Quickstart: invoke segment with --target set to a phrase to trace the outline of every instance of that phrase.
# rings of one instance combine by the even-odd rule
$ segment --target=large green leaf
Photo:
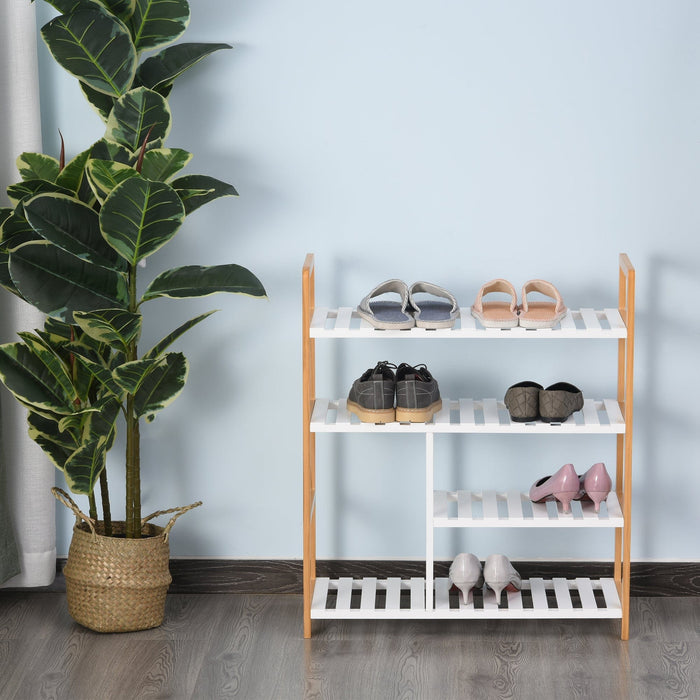
[[[86,149],[71,159],[57,177],[57,184],[65,188],[74,194],[78,195],[83,189],[83,185],[85,177],[84,173],[85,165],[90,155],[90,149]]]
[[[125,363],[118,367],[113,372],[113,376],[118,385],[127,392],[134,394],[143,383],[149,374],[158,366],[162,364],[166,364],[165,360],[160,358],[153,359],[143,359]]]
[[[163,356],[163,360],[148,373],[134,397],[134,409],[136,417],[146,417],[146,420],[152,420],[155,413],[170,404],[179,394],[185,385],[189,369],[187,360],[182,353],[169,353]]]
[[[4,222],[13,214],[14,210],[10,207],[0,207],[0,228]]]
[[[148,135],[150,144],[158,145],[167,138],[171,127],[171,113],[166,99],[156,92],[147,88],[141,87],[129,91],[117,100],[107,121],[105,138],[118,143],[134,152],[139,149]]]
[[[83,444],[65,461],[64,472],[67,484],[73,493],[88,494],[92,493],[95,484],[105,466],[107,448],[106,441],[100,440],[95,440]]]
[[[255,275],[245,268],[235,264],[227,264],[208,267],[196,266],[186,266],[169,270],[156,277],[147,289],[142,301],[163,297],[178,298],[207,296],[219,292],[237,293],[257,297],[263,297],[267,295],[262,284]]]
[[[7,189],[7,193],[10,200],[14,206],[41,193],[56,193],[70,195],[74,194],[71,190],[60,185],[46,180],[32,179],[10,185]]]
[[[49,372],[55,384],[61,387],[62,393],[72,401],[76,399],[77,395],[67,367],[58,355],[49,344],[44,339],[29,332],[20,332],[18,334],[25,344],[35,357],[41,361]]]
[[[123,349],[133,340],[137,340],[141,331],[142,318],[141,314],[131,312],[121,309],[102,309],[90,312],[74,312],[74,321],[87,335],[100,342]]]
[[[72,412],[73,394],[65,392],[62,384],[57,381],[52,372],[40,358],[24,343],[17,342],[0,345],[0,379],[12,394],[25,405],[31,406],[34,410],[41,410],[59,414],[67,414]]]
[[[28,243],[13,251],[10,256],[9,268],[12,281],[23,297],[42,312],[70,322],[74,310],[93,310],[105,308],[128,308],[128,289],[125,275],[80,259],[49,243]]]
[[[190,14],[189,6],[186,0],[137,0],[135,9],[130,22],[130,26],[134,44],[139,52],[159,47],[171,43],[184,33],[189,22]]]
[[[45,180],[51,182],[55,182],[59,172],[59,164],[58,160],[45,154],[29,152],[24,152],[16,159],[16,164],[22,180]]]
[[[192,158],[192,154],[182,149],[157,148],[147,151],[143,158],[141,174],[145,179],[165,182],[187,165]]]
[[[227,196],[239,196],[234,187],[213,177],[202,175],[187,175],[172,181],[172,185],[177,191],[185,206],[185,210],[188,215],[198,208],[216,199]]]
[[[210,54],[219,50],[232,48],[229,44],[219,43],[183,43],[167,48],[147,59],[136,70],[135,83],[158,91],[171,83],[184,72]]]
[[[43,38],[56,61],[67,71],[97,91],[116,96],[124,94],[130,87],[134,77],[137,63],[137,54],[128,29],[120,20],[99,9],[80,9],[73,13],[56,17],[43,27],[41,31]]]
[[[57,468],[63,471],[65,463],[73,452],[80,446],[80,441],[76,439],[72,431],[60,430],[58,420],[29,410],[27,418],[29,438],[38,444]]]
[[[144,355],[144,359],[159,357],[173,342],[187,331],[200,322],[214,313],[217,310],[212,310],[187,321],[169,334],[160,341]]]
[[[86,171],[90,185],[98,201],[102,204],[117,185],[126,180],[139,174],[135,169],[129,166],[109,160],[91,159],[87,162]]]
[[[96,90],[82,81],[79,81],[80,88],[89,103],[100,117],[102,121],[106,123],[114,105],[116,97]]]
[[[136,5],[136,0],[95,0],[106,7],[107,10],[118,17],[123,20],[128,20],[134,12]]]
[[[39,195],[24,203],[24,209],[27,220],[34,230],[48,241],[79,258],[110,269],[125,271],[126,267],[123,260],[102,237],[99,224],[99,215],[92,208],[73,198],[62,195]]]
[[[41,238],[31,226],[24,215],[24,210],[22,205],[18,205],[8,218],[4,221],[0,227],[0,249],[10,251],[29,241],[38,240],[42,240]]]
[[[126,165],[133,166],[136,161],[136,157],[130,150],[119,144],[104,138],[96,142],[91,148],[89,152],[89,158],[112,161]]]
[[[100,386],[100,394],[109,394],[121,401],[124,396],[124,391],[114,379],[112,372],[99,362],[89,359],[81,354],[75,354],[76,361],[91,377],[95,379]]]
[[[111,246],[130,263],[134,264],[156,251],[175,235],[185,217],[184,207],[174,190],[168,184],[150,181],[139,177],[129,179],[117,186],[106,200],[100,212],[100,224],[103,235]]]

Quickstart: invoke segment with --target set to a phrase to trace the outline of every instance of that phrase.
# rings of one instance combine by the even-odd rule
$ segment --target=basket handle
[[[186,512],[202,505],[202,501],[198,501],[186,506],[177,507],[165,510],[159,510],[143,518],[141,522],[142,527],[149,521],[159,516],[172,513],[175,513],[163,530],[163,538],[166,543],[169,537],[169,533],[176,520]]]
[[[80,510],[77,505],[67,492],[58,487],[52,487],[51,491],[55,498],[61,502],[75,514],[76,518],[76,524],[80,524],[81,520],[87,523],[93,535],[96,535],[96,531],[94,525],[94,521]]]

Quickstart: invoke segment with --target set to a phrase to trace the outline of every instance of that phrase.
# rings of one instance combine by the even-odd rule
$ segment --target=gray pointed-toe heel
[[[522,585],[522,578],[512,565],[506,556],[501,554],[491,554],[486,559],[484,566],[483,573],[485,584],[494,591],[497,603],[500,606],[502,591],[505,589],[512,591],[517,591],[521,589]]]
[[[451,584],[458,588],[461,592],[463,600],[466,603],[470,591],[476,587],[482,587],[484,582],[481,565],[478,558],[474,554],[468,553],[461,553],[456,556],[449,569],[449,580]]]

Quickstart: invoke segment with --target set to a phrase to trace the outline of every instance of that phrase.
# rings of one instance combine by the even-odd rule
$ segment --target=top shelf
[[[627,337],[627,329],[618,309],[614,308],[599,310],[585,308],[577,310],[570,310],[558,325],[551,329],[527,329],[520,327],[504,329],[483,328],[471,315],[470,307],[460,308],[460,315],[453,328],[430,330],[415,327],[407,330],[382,330],[374,328],[351,307],[342,307],[335,309],[315,307],[310,325],[310,338],[430,338],[535,339],[596,338],[619,339]]]

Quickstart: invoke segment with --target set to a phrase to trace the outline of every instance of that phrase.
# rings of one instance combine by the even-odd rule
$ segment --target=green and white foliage
[[[173,240],[189,213],[210,202],[237,194],[233,186],[207,175],[181,174],[193,157],[188,151],[164,145],[173,125],[168,97],[177,78],[214,52],[232,47],[226,44],[175,43],[187,28],[191,14],[187,0],[47,0],[60,14],[42,28],[41,34],[55,61],[78,80],[84,96],[105,123],[104,136],[69,160],[39,153],[22,153],[16,160],[21,180],[6,190],[12,206],[0,208],[0,285],[48,315],[43,329],[19,334],[19,341],[0,345],[0,380],[28,411],[28,433],[63,473],[72,491],[91,495],[102,474],[120,422],[125,422],[127,483],[139,483],[139,419],[150,421],[179,395],[186,383],[189,363],[182,353],[167,351],[175,341],[214,312],[206,312],[179,325],[142,356],[137,349],[143,326],[142,304],[157,298],[201,297],[223,292],[265,297],[265,289],[254,274],[237,264],[209,266],[187,265],[164,271],[144,284],[145,291],[139,296],[139,263]],[[133,537],[140,517],[140,495],[127,489],[127,529]]]

